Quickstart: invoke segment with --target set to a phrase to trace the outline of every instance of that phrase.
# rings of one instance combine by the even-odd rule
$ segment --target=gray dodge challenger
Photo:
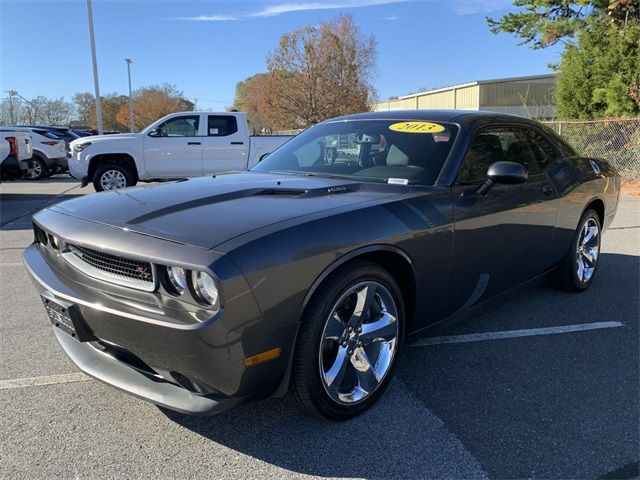
[[[615,217],[621,178],[605,160],[578,157],[572,148],[541,124],[517,116],[463,111],[395,111],[352,115],[325,121],[296,136],[249,171],[90,195],[48,207],[33,216],[34,242],[24,253],[24,261],[39,293],[60,346],[82,371],[112,386],[166,408],[190,414],[213,414],[253,399],[289,394],[310,412],[336,421],[360,414],[375,403],[389,384],[403,344],[512,289],[547,273],[556,288],[581,293],[594,281],[603,233]]]

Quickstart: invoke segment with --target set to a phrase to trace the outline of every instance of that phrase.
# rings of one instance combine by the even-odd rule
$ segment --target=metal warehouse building
[[[553,93],[556,79],[554,74],[539,75],[475,81],[408,95],[375,104],[373,110],[378,111],[413,109],[451,109],[482,110],[514,114],[532,118],[548,119],[555,117],[555,108],[553,102]]]

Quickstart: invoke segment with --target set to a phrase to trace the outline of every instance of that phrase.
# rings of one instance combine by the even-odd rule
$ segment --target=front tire
[[[552,284],[558,289],[571,292],[581,292],[587,289],[591,284],[595,275],[599,259],[602,229],[600,218],[594,210],[588,209],[583,214],[580,220],[569,250],[557,268],[551,275]]]
[[[96,170],[93,177],[93,183],[94,187],[97,192],[113,190],[134,186],[136,184],[135,175],[128,166],[119,165],[111,163],[100,165]]]
[[[347,420],[364,412],[377,401],[389,384],[402,344],[405,321],[405,311],[401,292],[395,279],[386,271],[376,264],[365,261],[357,261],[339,268],[326,279],[311,299],[304,313],[294,356],[290,395],[310,413],[332,420]]]

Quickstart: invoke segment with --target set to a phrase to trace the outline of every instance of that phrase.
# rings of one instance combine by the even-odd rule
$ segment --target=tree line
[[[96,128],[97,122],[95,96],[88,92],[78,92],[72,98],[69,102],[63,98],[51,99],[40,96],[30,100],[16,95],[0,100],[0,125],[45,125],[74,126],[81,128]],[[184,93],[171,84],[143,87],[133,92],[135,130],[140,130],[162,116],[179,111],[190,111],[194,109],[194,104],[184,97]],[[129,97],[114,93],[101,96],[103,126],[106,131],[129,131]]]

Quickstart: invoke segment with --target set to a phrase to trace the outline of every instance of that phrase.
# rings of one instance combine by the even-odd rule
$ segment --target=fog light
[[[170,283],[176,293],[181,294],[183,293],[187,285],[186,274],[185,269],[178,267],[167,266],[167,275]]]
[[[200,300],[212,306],[217,306],[219,298],[218,291],[214,279],[209,274],[202,272],[194,272],[192,274],[192,281],[193,287]]]

